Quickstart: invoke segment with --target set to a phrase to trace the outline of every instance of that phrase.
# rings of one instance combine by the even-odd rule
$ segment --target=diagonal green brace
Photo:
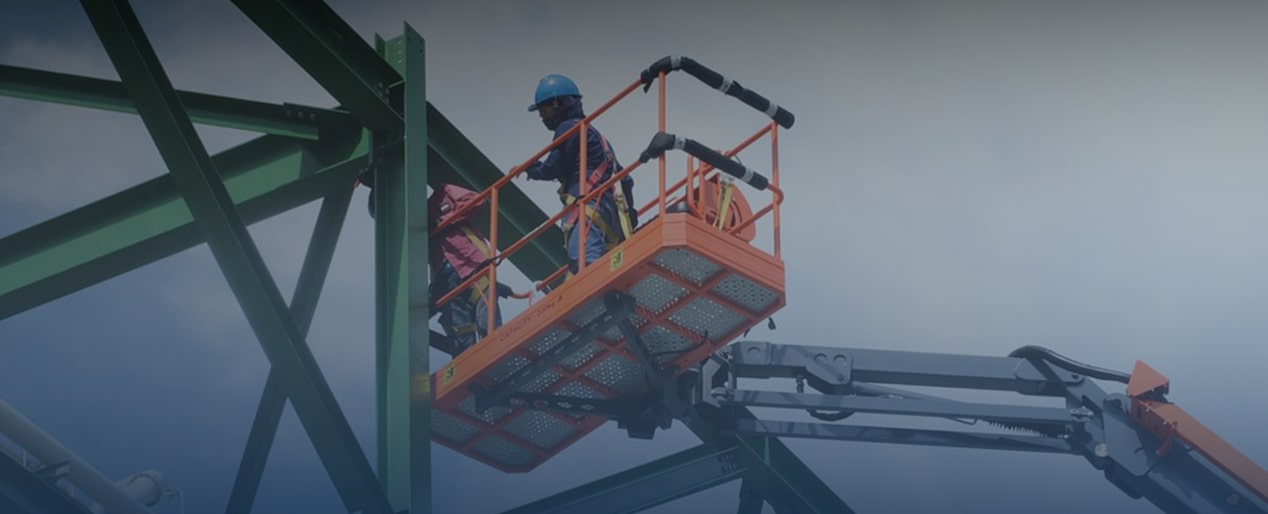
[[[717,411],[708,411],[706,415],[697,416],[688,423],[688,427],[709,446],[716,447],[735,447],[738,451],[737,455],[739,463],[748,469],[744,481],[779,513],[791,512],[801,514],[851,514],[855,512],[789,449],[777,438],[746,436],[725,433],[715,418]],[[754,419],[753,413],[743,408],[736,408],[732,411],[736,417]]]
[[[11,316],[192,247],[206,241],[170,175],[164,175],[0,239],[0,320]],[[368,142],[358,135],[324,141],[319,155],[292,139],[275,136],[265,136],[218,154],[212,160],[240,213],[246,223],[258,222],[350,186],[358,170],[366,165]]]
[[[178,90],[178,95],[193,122],[197,123],[309,140],[318,140],[321,126],[344,125],[353,120],[347,112],[288,104],[279,105]],[[0,95],[40,101],[46,101],[126,113],[136,113],[135,106],[120,82],[0,64]]]
[[[211,249],[273,367],[284,375],[295,409],[348,510],[387,514],[392,512],[368,462],[309,349],[302,334],[265,265],[227,191],[129,5],[123,0],[80,0],[125,85],[172,176],[209,243]]]
[[[765,504],[760,493],[749,479],[742,480],[739,505],[737,509],[737,514],[761,514]]]
[[[429,183],[435,187],[443,183],[451,183],[477,190],[484,189],[502,177],[504,170],[495,165],[437,109],[428,102],[427,106]],[[86,77],[56,74],[49,76],[43,72],[14,68],[18,73],[0,73],[0,93],[35,100],[122,112],[137,112],[129,97],[121,99],[109,92],[123,90],[122,83]],[[196,121],[219,126],[235,126],[247,123],[241,116],[249,115],[260,119],[250,122],[254,130],[270,131],[269,124],[277,121],[275,116],[267,114],[277,106],[261,105],[263,111],[245,110],[250,103],[238,105],[239,100],[219,99],[208,104],[201,101],[198,93],[177,91]],[[548,216],[514,184],[509,184],[501,191],[499,219],[500,235],[499,246],[505,248],[546,221]],[[532,280],[542,280],[565,263],[562,232],[553,226],[509,259]],[[346,141],[356,141],[361,131],[327,130],[332,127],[340,129],[347,127],[348,115],[336,110],[320,111],[316,112],[320,141],[313,151],[346,148]],[[243,167],[233,159],[228,164],[221,154],[214,158],[237,201],[235,181],[230,178]],[[130,200],[127,204],[117,203],[110,208],[79,217],[88,225],[102,219],[102,214],[119,212],[140,201]],[[273,149],[279,147],[278,138],[265,137],[243,145],[243,149]],[[166,214],[152,221],[137,223],[141,230],[172,217]],[[60,290],[48,299],[64,295],[78,288]],[[92,231],[86,227],[74,227],[77,234],[87,234]],[[23,309],[8,312],[0,307],[0,319]],[[328,190],[305,199],[309,201],[327,194]],[[114,262],[135,262],[136,258],[121,258]],[[4,295],[4,280],[0,275],[0,295]],[[164,191],[165,198],[174,198],[176,193]],[[234,108],[216,107],[219,103],[232,104]],[[190,221],[188,213],[172,212],[177,217],[182,214]],[[176,210],[184,210],[183,203],[177,202]],[[200,119],[197,109],[207,109]],[[398,98],[400,93],[391,94],[389,87],[389,97]],[[235,154],[246,154],[251,152],[234,150]],[[140,198],[149,199],[153,190]],[[43,288],[40,293],[50,293],[51,289]],[[295,108],[289,104],[284,104],[286,110]],[[335,56],[326,56],[327,61],[333,61]],[[0,255],[0,267],[6,260]],[[0,305],[13,305],[2,301]]]
[[[350,186],[341,191],[333,194],[323,201],[292,297],[290,311],[303,335],[308,333],[346,216],[353,191]],[[285,405],[287,396],[282,373],[275,369],[270,369],[267,379],[226,510],[227,514],[244,514],[250,512]]]
[[[329,92],[369,128],[376,130],[397,130],[403,121],[402,114],[392,107],[392,99],[400,96],[401,74],[374,55],[374,51],[324,3],[299,0],[234,0],[235,4]],[[502,177],[505,169],[497,167],[473,145],[433,106],[427,105],[427,115],[429,144],[432,152],[428,157],[429,179],[434,188],[444,181],[479,190],[486,188]],[[500,247],[508,246],[547,220],[548,216],[512,183],[501,192]],[[532,280],[541,280],[566,263],[562,250],[563,234],[555,226],[510,259]]]
[[[739,478],[748,470],[739,462],[739,450],[735,447],[716,449],[704,444],[583,485],[509,511],[503,514],[586,514],[598,512],[625,513],[640,512]]]
[[[401,79],[326,3],[302,0],[233,0],[235,5],[244,13],[283,50],[368,128],[375,130],[395,130],[402,124],[402,116],[389,104],[388,88]]]
[[[485,189],[504,176],[504,171],[494,164],[441,113],[429,104],[427,115],[431,151],[428,163],[433,187],[442,182],[452,183],[476,190]],[[499,248],[505,249],[546,221],[549,217],[513,183],[502,188],[499,195]],[[542,280],[566,264],[563,233],[556,225],[533,240],[509,259],[531,280]]]

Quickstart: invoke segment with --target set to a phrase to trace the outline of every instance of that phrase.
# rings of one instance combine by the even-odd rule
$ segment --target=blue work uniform
[[[581,195],[581,178],[579,173],[580,139],[575,133],[550,152],[544,160],[532,164],[525,170],[528,177],[534,180],[557,180],[560,184],[559,193],[564,204],[570,203],[569,199],[579,199]],[[585,262],[589,264],[601,257],[609,247],[619,243],[624,236],[620,222],[614,191],[610,188],[589,204],[592,211],[586,238]],[[587,179],[591,185],[588,191],[608,180],[622,168],[614,152],[597,130],[592,126],[587,129]],[[566,226],[580,224],[575,215],[565,218],[568,257],[570,269],[575,273],[577,269],[579,236],[581,232]],[[565,119],[555,129],[555,140],[584,119],[578,103],[564,113]],[[622,187],[627,197],[634,181],[627,175],[617,187]]]

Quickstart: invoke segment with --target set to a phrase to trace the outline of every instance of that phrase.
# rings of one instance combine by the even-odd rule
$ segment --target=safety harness
[[[719,190],[718,207],[719,210],[714,224],[716,228],[725,230],[728,220],[730,205],[732,201],[733,181],[729,178],[723,180]]]
[[[633,228],[628,204],[622,187],[614,185],[612,189],[615,199],[621,231],[617,232],[600,216],[594,206],[588,203],[584,207],[587,219],[599,228],[604,237],[606,251],[610,250],[633,234]],[[610,165],[616,161],[610,145],[604,136],[599,134],[604,150],[604,159],[585,179],[587,183],[587,191],[592,191],[604,181],[605,175]],[[574,210],[564,217],[562,226],[566,239],[578,221],[577,211]],[[562,202],[566,208],[577,202],[578,198],[567,191],[566,185],[562,185],[558,192]],[[599,203],[596,198],[593,204]]]
[[[469,302],[473,304],[478,301],[485,301],[486,307],[491,308],[485,295],[490,283],[489,276],[481,271],[476,272],[483,274],[471,287],[472,291],[468,298]],[[473,245],[488,259],[493,259],[493,253],[483,238],[464,223],[460,228]],[[473,322],[455,326],[450,328],[454,336],[466,335],[477,330],[477,322]]]

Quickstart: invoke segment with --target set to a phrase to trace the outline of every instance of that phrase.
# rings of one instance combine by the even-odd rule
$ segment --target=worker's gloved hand
[[[497,295],[502,298],[507,298],[512,297],[515,293],[513,289],[510,286],[500,282],[498,282],[496,288]]]
[[[521,174],[526,181],[539,180],[545,180],[543,179],[534,177],[535,174],[541,174],[542,161],[537,161],[526,166]]]
[[[372,189],[374,188],[374,169],[366,167],[359,171],[357,175],[357,181],[361,184]]]
[[[669,72],[678,69],[673,66],[674,59],[671,55],[660,59],[644,70],[640,74],[640,81],[644,87],[643,88],[644,93],[648,92],[652,84],[658,77],[660,72]]]

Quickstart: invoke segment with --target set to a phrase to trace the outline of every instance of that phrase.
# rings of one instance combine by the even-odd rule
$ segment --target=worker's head
[[[557,74],[550,74],[540,80],[535,92],[534,103],[527,109],[531,112],[535,111],[539,113],[543,123],[550,130],[554,130],[567,116],[572,111],[580,106],[581,95],[577,86],[572,80],[565,76]]]

